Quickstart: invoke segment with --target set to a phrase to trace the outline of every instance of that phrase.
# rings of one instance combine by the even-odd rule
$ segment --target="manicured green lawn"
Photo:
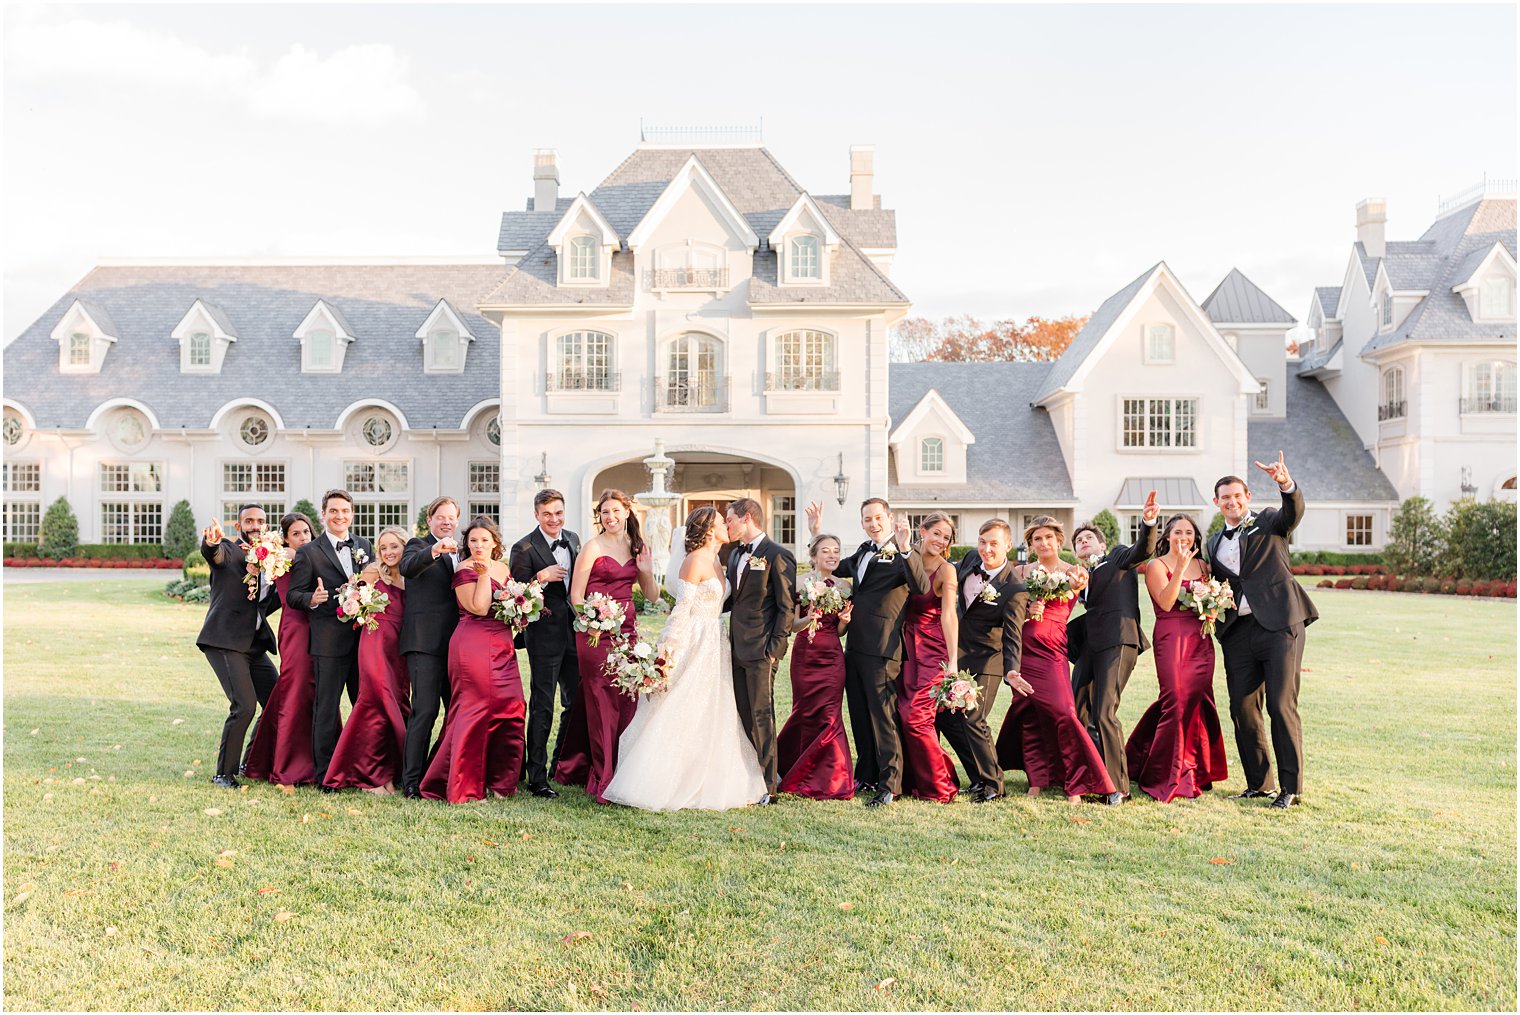
[[[202,609],[164,601],[144,582],[105,581],[6,588],[4,626],[4,1003],[10,1008],[574,1008],[1081,1009],[1514,1008],[1516,1003],[1515,606],[1508,602],[1315,590],[1323,621],[1310,630],[1302,702],[1308,758],[1306,807],[1282,814],[1224,799],[1241,786],[1231,740],[1232,779],[1202,800],[1073,808],[1057,798],[1022,799],[1023,776],[1009,778],[1014,797],[985,807],[904,802],[884,811],[790,799],[772,809],[664,816],[593,805],[580,793],[458,806],[254,786],[240,795],[213,790],[207,781],[226,701],[193,643]],[[1155,695],[1148,655],[1131,681],[1122,714],[1128,727]]]

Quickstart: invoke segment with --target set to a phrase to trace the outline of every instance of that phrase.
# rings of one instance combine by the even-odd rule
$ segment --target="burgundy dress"
[[[1101,756],[1076,714],[1067,655],[1067,622],[1072,600],[1061,602],[1045,601],[1042,620],[1026,620],[1023,626],[1021,675],[1035,690],[1028,697],[1016,694],[1004,721],[996,744],[1000,764],[1005,769],[1023,769],[1031,787],[1059,787],[1069,796],[1116,792]]]
[[[1213,692],[1215,657],[1213,639],[1202,635],[1202,622],[1193,611],[1175,604],[1171,610],[1156,609],[1153,648],[1160,693],[1132,731],[1125,750],[1130,775],[1145,793],[1163,803],[1179,797],[1195,797],[1211,789],[1214,782],[1223,782],[1228,776],[1225,750]]]
[[[284,785],[307,785],[315,782],[312,720],[315,692],[315,678],[309,650],[309,611],[289,607],[287,597],[291,577],[288,573],[275,580],[275,588],[282,606],[278,631],[279,677],[260,718],[257,730],[247,756],[243,774],[246,778]]]
[[[938,710],[931,686],[942,673],[948,658],[948,648],[943,633],[940,597],[932,591],[907,597],[903,625],[903,640],[906,652],[898,682],[897,707],[903,754],[903,787],[905,794],[920,799],[948,802],[955,800],[958,786],[953,763],[941,746],[935,720]]]
[[[450,640],[448,667],[451,695],[439,744],[420,786],[422,797],[457,803],[481,799],[490,791],[505,796],[514,795],[522,772],[525,744],[525,701],[512,632],[505,623],[490,616],[480,617],[460,607],[458,624]],[[474,585],[478,575],[467,567],[455,573],[453,588]],[[491,578],[493,596],[502,585]]]
[[[576,632],[576,650],[581,690],[566,720],[566,731],[554,777],[560,784],[585,786],[586,792],[601,803],[608,803],[601,795],[615,773],[619,737],[632,719],[638,701],[618,691],[602,668],[616,635],[604,632],[593,648],[586,632]],[[635,614],[632,602],[632,589],[638,573],[635,558],[620,565],[604,554],[591,563],[585,594],[603,593],[626,604],[621,635],[630,639],[636,635]]]
[[[334,788],[373,788],[400,784],[407,718],[410,714],[410,682],[404,660],[398,649],[400,628],[405,606],[404,591],[377,580],[376,589],[386,594],[389,600],[375,630],[361,629],[357,659],[359,687],[356,703],[342,729],[329,765],[325,785]]]
[[[793,709],[777,737],[778,768],[781,775],[778,792],[816,799],[852,799],[854,783],[852,765],[842,714],[845,667],[837,614],[820,617],[818,629],[811,638],[805,631],[793,638],[790,669]]]

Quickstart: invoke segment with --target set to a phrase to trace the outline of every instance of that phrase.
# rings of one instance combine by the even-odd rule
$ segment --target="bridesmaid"
[[[408,538],[406,531],[393,526],[382,530],[375,542],[376,559],[363,569],[357,579],[386,594],[388,602],[375,630],[361,629],[357,661],[359,685],[357,699],[337,742],[323,787],[334,789],[359,788],[380,795],[394,795],[402,770],[406,724],[410,711],[410,681],[404,660],[399,651],[400,627],[405,608],[405,580],[397,569]]]
[[[1022,632],[1022,676],[1034,690],[1030,695],[1015,699],[1006,715],[996,745],[1003,769],[1024,769],[1029,780],[1028,796],[1038,796],[1046,786],[1062,789],[1070,803],[1079,803],[1084,794],[1109,794],[1115,790],[1101,756],[1076,714],[1068,661],[1066,624],[1073,600],[1036,602],[1031,596]],[[1054,517],[1038,516],[1025,532],[1025,542],[1040,565],[1049,571],[1063,570],[1071,575],[1072,587],[1079,592],[1087,583],[1087,570],[1060,560],[1059,552],[1064,542],[1064,529]],[[1017,566],[1014,577],[1022,582],[1032,563]]]
[[[1202,621],[1192,610],[1176,605],[1182,582],[1208,578],[1209,570],[1200,555],[1199,531],[1193,518],[1179,513],[1167,520],[1158,545],[1158,556],[1146,567],[1146,583],[1157,613],[1152,646],[1161,694],[1133,729],[1125,750],[1129,770],[1143,791],[1163,804],[1179,797],[1197,797],[1228,777],[1226,756],[1213,693],[1215,658],[1213,639],[1202,634]]]
[[[601,803],[609,802],[601,795],[615,773],[619,738],[634,714],[637,701],[618,691],[602,668],[615,639],[636,637],[632,590],[635,579],[647,601],[657,600],[661,590],[652,572],[651,551],[642,539],[630,496],[620,490],[608,489],[601,494],[596,509],[600,533],[585,543],[576,559],[571,586],[571,606],[579,607],[591,593],[604,593],[624,604],[624,621],[620,632],[603,633],[593,648],[586,632],[576,632],[576,651],[582,691],[567,720],[581,728],[569,727],[555,779],[564,784],[584,784],[587,793]]]
[[[420,787],[422,797],[458,803],[482,799],[488,794],[505,798],[515,794],[524,762],[526,705],[512,631],[504,622],[489,615],[493,597],[511,579],[499,530],[487,517],[476,517],[462,532],[458,541],[469,555],[459,563],[453,581],[460,619],[450,640],[448,670],[451,695],[441,738]]]
[[[847,629],[854,602],[847,600],[841,613],[821,617],[813,635],[804,634],[810,624],[808,608],[799,598],[791,658],[792,711],[777,737],[778,766],[781,776],[777,792],[815,799],[844,800],[853,799],[853,766],[842,717],[845,665],[841,640]],[[848,583],[833,576],[841,557],[841,542],[833,535],[818,535],[808,549],[816,577],[829,585]]]
[[[928,515],[919,526],[920,551],[925,573],[930,576],[930,591],[907,596],[903,626],[905,657],[898,683],[897,707],[904,759],[903,790],[914,798],[947,803],[954,801],[959,789],[953,763],[941,746],[936,723],[938,709],[931,686],[958,657],[957,573],[945,556],[954,538],[954,524],[947,515],[937,512]]]
[[[282,606],[278,631],[279,677],[265,707],[244,764],[244,777],[290,786],[312,784],[315,780],[312,733],[315,681],[309,649],[309,611],[289,607],[287,597],[291,577],[289,571],[274,582]],[[296,550],[312,540],[315,526],[304,513],[292,512],[283,516],[280,523],[286,557],[293,559]]]

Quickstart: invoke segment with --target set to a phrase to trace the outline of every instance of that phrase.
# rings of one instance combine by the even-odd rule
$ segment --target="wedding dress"
[[[603,793],[608,801],[648,810],[706,809],[721,810],[756,803],[767,792],[755,750],[741,726],[736,707],[729,640],[721,616],[724,594],[723,578],[713,577],[696,584],[677,578],[671,583],[676,602],[657,647],[671,654],[671,677],[668,691],[641,697],[631,722],[619,739],[617,771]]]

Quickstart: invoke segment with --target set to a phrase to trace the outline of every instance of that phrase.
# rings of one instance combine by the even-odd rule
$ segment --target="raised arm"
[[[423,537],[413,537],[405,546],[398,570],[405,579],[415,579],[434,565],[439,555],[433,548],[438,544],[431,544]]]
[[[1172,609],[1176,602],[1184,579],[1184,574],[1188,563],[1192,558],[1191,550],[1180,551],[1182,563],[1177,573],[1167,577],[1165,564],[1159,560],[1152,560],[1146,569],[1145,578],[1148,592],[1154,602],[1158,613]]]
[[[1304,500],[1301,492],[1291,477],[1284,461],[1283,454],[1280,450],[1278,458],[1275,462],[1253,462],[1256,466],[1264,471],[1278,485],[1282,498],[1281,509],[1274,518],[1271,527],[1271,533],[1287,539],[1296,528],[1302,518],[1305,508]]]

